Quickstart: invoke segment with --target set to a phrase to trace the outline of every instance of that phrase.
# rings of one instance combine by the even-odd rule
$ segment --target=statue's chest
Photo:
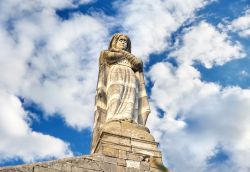
[[[124,59],[126,58],[122,59],[116,62],[115,64],[117,65],[121,65],[126,66],[131,68],[132,66],[130,62],[126,59]]]

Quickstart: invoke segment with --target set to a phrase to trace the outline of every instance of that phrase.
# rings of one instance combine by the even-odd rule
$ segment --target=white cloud
[[[55,30],[46,41],[46,45],[39,50],[36,56],[30,59],[31,67],[27,72],[25,77],[25,81],[21,93],[27,98],[29,98],[39,104],[49,115],[53,115],[57,112],[65,119],[68,125],[81,129],[92,125],[92,121],[94,108],[94,95],[98,69],[98,63],[97,63],[100,50],[104,48],[104,42],[107,31],[105,27],[97,20],[89,16],[85,16],[79,15],[68,21],[63,22],[58,25]],[[92,100],[85,99],[92,96]]]
[[[99,16],[92,17],[92,16],[77,14],[68,20],[62,21],[55,13],[56,5],[44,2],[42,3],[36,2],[35,4],[27,5],[24,12],[18,8],[14,13],[19,17],[27,13],[30,15],[14,20],[11,19],[10,15],[6,15],[11,22],[11,29],[8,29],[6,22],[2,21],[3,26],[0,30],[0,36],[1,42],[5,42],[0,58],[1,65],[0,84],[2,88],[36,103],[41,107],[47,115],[53,115],[56,113],[62,116],[65,120],[67,125],[80,129],[91,126],[92,122],[94,107],[94,95],[98,69],[98,60],[99,52],[107,45],[106,41],[108,33],[108,27]],[[85,98],[90,96],[92,97],[91,102]],[[37,8],[33,7],[37,4]]]
[[[120,17],[117,22],[123,27],[124,32],[129,34],[133,43],[132,48],[134,53],[139,56],[143,59],[146,60],[151,53],[159,53],[165,50],[168,46],[168,40],[171,34],[175,31],[188,19],[194,16],[195,11],[211,1],[201,0],[188,0],[184,1],[180,0],[157,0],[153,1],[147,0],[130,0],[124,2],[118,1],[116,5],[120,12]]]
[[[244,52],[241,46],[238,42],[232,42],[226,32],[220,32],[212,25],[203,21],[185,31],[181,38],[182,44],[179,44],[176,49],[170,53],[170,56],[176,57],[178,64],[175,66],[167,62],[158,63],[152,66],[148,75],[154,84],[151,94],[152,113],[149,119],[149,126],[159,142],[162,143],[161,148],[165,156],[168,165],[176,172],[189,171],[193,172],[222,171],[240,171],[245,172],[249,171],[248,155],[250,150],[249,143],[249,129],[248,124],[250,120],[248,113],[250,102],[250,90],[233,87],[224,88],[215,83],[202,81],[200,72],[192,66],[195,62],[199,62],[210,68],[216,65],[222,65],[229,61],[244,57]],[[211,162],[208,160],[217,156],[219,146],[228,154],[228,159],[223,162]],[[164,117],[160,119],[158,110],[159,108],[164,112]]]
[[[167,63],[159,63],[153,66],[149,74],[154,84],[152,91],[153,111],[149,119],[149,125],[153,133],[162,144],[161,147],[167,159],[168,164],[177,172],[188,171],[196,172],[217,171],[222,170],[247,172],[250,168],[249,163],[249,152],[250,148],[249,129],[250,116],[248,114],[250,103],[250,90],[233,87],[223,88],[217,84],[202,82],[198,71],[194,67],[182,64],[178,67],[173,67],[171,64]],[[215,164],[209,164],[208,159],[216,155],[216,149],[218,145],[222,146],[224,150],[228,153],[229,158],[227,162]],[[157,116],[156,108],[161,108],[166,114],[162,119]]]
[[[193,63],[196,61],[200,62],[206,66],[207,68],[211,68],[214,64],[221,65],[231,60],[241,58],[245,56],[242,49],[241,45],[237,42],[232,42],[226,32],[220,32],[213,26],[204,21],[202,21],[197,25],[186,31],[182,39],[183,45],[177,46],[175,51],[170,54],[170,56],[178,57],[177,59],[183,63]]]
[[[16,45],[15,41],[9,37],[7,31],[1,28],[0,29],[0,38],[2,50],[0,53],[0,62],[1,66],[0,71],[0,86],[3,87],[13,90],[14,90],[17,84],[20,83],[25,72],[25,62],[27,58],[27,55],[29,55],[33,49],[33,47],[30,43],[30,42],[24,40],[24,41],[20,42],[20,44]]]
[[[0,161],[4,162],[6,160],[13,159],[18,157],[27,162],[41,159],[54,157],[55,158],[63,157],[72,155],[68,144],[61,140],[52,136],[42,134],[42,133],[32,131],[30,127],[28,126],[27,121],[29,117],[26,111],[22,107],[20,100],[15,96],[10,94],[6,91],[0,90],[0,135],[1,139],[0,146]]]
[[[250,9],[248,9],[243,16],[241,16],[236,19],[234,19],[228,27],[230,29],[233,31],[238,32],[240,36],[245,37],[250,37]]]
[[[0,123],[2,139],[0,145],[0,152],[1,160],[11,159],[18,157],[26,161],[31,161],[45,158],[54,157],[58,158],[63,156],[72,154],[69,149],[68,144],[55,137],[32,131],[26,120],[27,114],[23,108],[21,103],[16,96],[19,96],[40,106],[46,115],[52,116],[56,114],[62,117],[67,125],[80,130],[92,125],[94,106],[94,95],[97,77],[98,67],[98,59],[100,51],[107,46],[108,27],[105,23],[101,15],[92,16],[88,15],[76,14],[68,20],[63,20],[58,17],[55,9],[74,6],[76,2],[70,1],[32,1],[32,2],[14,1],[1,1],[0,4],[0,40],[1,44],[0,61],[1,66],[0,73],[0,89],[4,93],[0,95],[0,99],[6,108],[0,110],[1,121]],[[77,3],[88,3],[82,1]],[[4,116],[9,116],[9,118],[4,118]]]

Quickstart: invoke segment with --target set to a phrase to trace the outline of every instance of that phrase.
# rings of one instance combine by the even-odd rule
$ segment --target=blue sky
[[[0,166],[14,165],[38,161],[42,161],[76,155],[89,154],[93,119],[95,88],[97,79],[98,67],[98,59],[100,51],[106,49],[112,35],[117,32],[128,34],[132,42],[132,53],[143,59],[148,92],[150,99],[151,112],[147,125],[158,142],[163,153],[165,164],[176,172],[223,172],[248,172],[250,168],[249,162],[250,156],[250,117],[249,113],[250,99],[250,0],[154,0],[116,0],[112,1],[90,0],[37,0],[33,1],[25,0],[2,0],[0,4],[0,39],[1,43],[0,62],[1,66],[0,73]]]

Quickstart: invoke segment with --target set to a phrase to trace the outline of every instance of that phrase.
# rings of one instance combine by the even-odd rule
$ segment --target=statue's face
[[[118,40],[116,44],[116,48],[119,49],[126,50],[127,46],[127,38],[124,36],[120,36],[118,39]]]

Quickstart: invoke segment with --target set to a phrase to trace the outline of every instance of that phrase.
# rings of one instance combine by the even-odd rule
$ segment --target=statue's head
[[[115,33],[117,34],[114,34],[110,42],[109,47],[108,49],[111,50],[113,48],[122,49],[131,53],[131,42],[128,36],[124,34],[120,33]]]

